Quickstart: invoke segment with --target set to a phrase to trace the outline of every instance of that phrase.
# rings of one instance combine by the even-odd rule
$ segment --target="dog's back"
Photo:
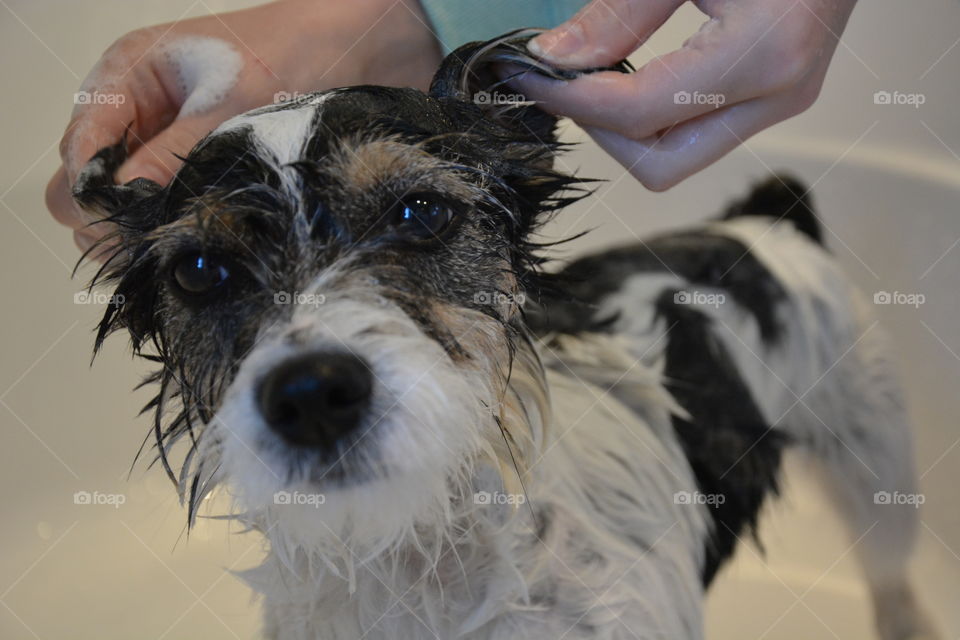
[[[782,456],[793,449],[809,458],[844,515],[864,565],[876,607],[879,632],[885,640],[917,637],[930,631],[906,583],[905,568],[917,525],[916,505],[883,498],[916,495],[909,429],[899,389],[886,356],[885,340],[869,306],[824,247],[821,228],[804,187],[793,179],[774,176],[715,220],[702,226],[581,258],[546,280],[541,304],[529,310],[549,367],[562,377],[574,379],[591,393],[561,392],[555,402],[559,412],[557,449],[567,449],[573,473],[588,475],[596,466],[594,512],[627,543],[636,542],[642,555],[658,554],[657,566],[669,568],[652,579],[662,588],[644,593],[668,593],[670,599],[684,600],[670,583],[678,545],[650,539],[675,528],[674,537],[702,543],[694,552],[704,587],[743,538],[755,536],[760,509],[778,490]],[[650,374],[660,379],[676,405],[652,399]],[[638,436],[636,423],[618,416],[612,404],[631,406],[647,431]],[[676,486],[672,510],[655,491]],[[644,515],[642,523],[630,522],[630,510]],[[656,450],[645,437],[659,438]]]

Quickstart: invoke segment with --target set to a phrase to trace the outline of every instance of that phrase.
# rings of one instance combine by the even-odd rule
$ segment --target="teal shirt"
[[[585,4],[587,0],[421,0],[421,5],[431,21],[433,29],[445,55],[466,42],[489,39],[506,32],[523,27],[538,27],[553,28],[570,17]]]

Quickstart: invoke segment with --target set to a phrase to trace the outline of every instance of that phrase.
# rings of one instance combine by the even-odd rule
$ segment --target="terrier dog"
[[[905,576],[917,522],[916,506],[890,497],[916,494],[908,421],[875,318],[823,245],[806,189],[790,179],[774,178],[704,225],[578,259],[557,272],[545,269],[535,231],[555,212],[586,193],[582,180],[555,169],[556,119],[529,102],[499,99],[495,62],[561,78],[573,76],[530,57],[523,44],[529,33],[511,35],[465,46],[446,57],[428,92],[364,85],[321,92],[233,117],[196,145],[169,187],[141,179],[119,186],[112,177],[126,155],[125,143],[100,150],[77,181],[77,201],[113,224],[108,260],[94,281],[113,284],[116,293],[100,325],[96,347],[114,330],[129,331],[136,352],[157,362],[154,435],[159,459],[178,488],[193,522],[199,502],[219,483],[230,487],[239,517],[269,541],[268,560],[246,576],[264,598],[266,636],[280,639],[435,638],[701,639],[703,592],[742,538],[754,535],[759,511],[777,490],[782,456],[793,449],[819,469],[853,536],[872,595],[881,639],[934,637]],[[187,445],[180,465],[170,462],[177,442]]]

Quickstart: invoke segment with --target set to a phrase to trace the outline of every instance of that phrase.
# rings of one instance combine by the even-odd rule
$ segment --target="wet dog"
[[[269,559],[247,577],[264,598],[266,634],[284,640],[315,638],[701,638],[703,592],[740,540],[754,534],[759,511],[777,489],[783,454],[794,449],[820,470],[852,533],[874,598],[881,638],[902,640],[930,633],[905,577],[917,521],[915,506],[884,497],[916,494],[907,416],[872,312],[822,245],[818,220],[803,186],[775,177],[704,225],[578,259],[559,271],[544,268],[535,232],[552,214],[585,193],[581,180],[556,169],[555,118],[517,97],[503,99],[491,65],[506,62],[563,79],[571,75],[531,59],[517,35],[462,47],[445,60],[429,92],[372,86],[337,89],[258,109],[227,121],[198,144],[167,188],[143,179],[117,186],[112,176],[126,155],[124,143],[99,152],[77,180],[76,199],[111,222],[110,256],[97,279],[116,290],[96,342],[117,330],[128,331],[137,352],[157,362],[154,437],[159,457],[195,519],[198,504],[217,484],[229,485],[240,518],[269,541]],[[177,442],[185,458],[172,462]]]

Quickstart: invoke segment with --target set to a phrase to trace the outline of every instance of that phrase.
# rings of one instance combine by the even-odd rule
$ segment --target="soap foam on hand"
[[[193,35],[176,37],[157,45],[155,54],[163,57],[175,74],[177,98],[182,101],[177,119],[204,113],[214,108],[223,101],[238,81],[243,62],[240,54],[231,43],[217,38]],[[118,41],[91,70],[80,85],[78,95],[118,95],[124,78],[150,51],[155,35],[133,33]],[[71,117],[73,130],[65,157],[65,167],[72,182],[83,168],[72,163],[88,160],[77,156],[77,146],[103,133],[98,126],[86,119],[77,119],[84,110],[100,106],[93,100],[80,101],[74,98],[75,105]],[[114,141],[97,139],[101,147]]]
[[[197,36],[184,36],[163,44],[160,54],[166,58],[172,68],[176,70],[179,90],[183,102],[177,117],[181,118],[203,113],[212,109],[224,99],[237,82],[242,65],[242,58],[235,48],[228,42],[216,38]]]

